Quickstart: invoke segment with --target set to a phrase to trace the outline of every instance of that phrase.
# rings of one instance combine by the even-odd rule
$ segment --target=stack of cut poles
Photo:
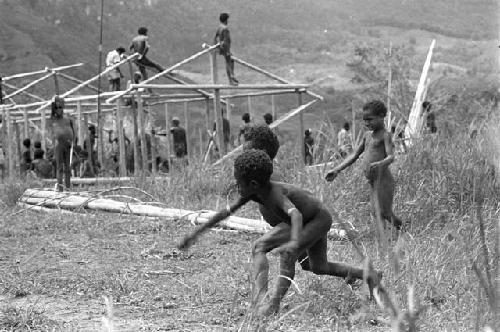
[[[89,192],[57,192],[50,189],[36,189],[32,188],[25,191],[18,201],[18,205],[24,209],[48,212],[79,212],[92,210],[113,213],[162,218],[173,220],[180,219],[188,221],[194,224],[202,224],[207,222],[216,212],[207,210],[195,211],[181,209],[165,208],[162,203],[156,202],[145,202],[135,199],[131,202],[125,202],[117,200],[124,197],[123,195],[111,195],[107,196]],[[261,233],[268,231],[270,227],[265,221],[234,216],[231,216],[220,223],[220,226],[234,230]],[[344,239],[346,234],[344,230],[332,228],[330,231],[331,236]]]

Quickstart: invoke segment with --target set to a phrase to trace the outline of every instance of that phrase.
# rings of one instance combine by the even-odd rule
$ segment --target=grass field
[[[179,252],[175,247],[181,237],[194,229],[188,222],[114,215],[103,213],[69,214],[47,214],[21,210],[13,205],[25,188],[40,186],[36,183],[5,182],[0,190],[0,330],[83,331],[256,331],[388,331],[392,320],[388,313],[369,301],[365,287],[350,288],[342,279],[315,275],[298,269],[295,287],[291,288],[283,303],[281,315],[260,323],[249,313],[251,244],[258,236],[226,230],[215,230],[207,234],[188,252]],[[376,267],[384,272],[383,283],[401,310],[409,310],[408,289],[413,287],[420,306],[424,309],[417,320],[420,331],[472,331],[494,323],[494,305],[489,302],[473,268],[474,261],[481,276],[490,273],[491,288],[495,286],[498,266],[498,221],[500,217],[499,188],[492,165],[498,164],[498,145],[481,134],[473,142],[464,135],[431,138],[415,147],[407,155],[400,155],[392,169],[397,179],[396,210],[408,227],[399,238],[391,232],[387,246],[376,235],[376,226],[369,216],[368,187],[357,168],[347,171],[332,184],[324,182],[322,173],[306,172],[298,167],[292,151],[280,150],[276,172],[287,181],[309,189],[322,199],[328,208],[355,225],[359,232],[357,242]],[[231,182],[230,167],[213,171],[193,167],[165,182],[135,184],[169,206],[194,210],[219,208],[236,196],[228,189]],[[362,265],[350,242],[329,240],[328,259]],[[243,209],[239,215],[258,219],[257,207],[251,204]],[[275,280],[277,264],[276,256],[271,257],[271,281]],[[484,245],[489,256],[485,261]],[[481,229],[486,233],[482,242]]]

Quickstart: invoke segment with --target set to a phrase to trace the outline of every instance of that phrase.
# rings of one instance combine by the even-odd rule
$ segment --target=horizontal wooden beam
[[[305,89],[310,85],[304,84],[242,84],[235,86],[231,85],[217,84],[192,84],[188,85],[168,84],[131,84],[131,88],[137,89],[140,88],[150,89],[148,88],[156,89],[179,90],[211,89],[228,90],[256,90],[279,89]]]
[[[21,73],[5,77],[2,78],[3,81],[8,81],[14,79],[22,78],[37,75],[55,71],[56,72],[82,66],[85,63],[78,63],[76,64],[70,65],[57,67],[53,68],[46,68],[42,70],[24,73]]]

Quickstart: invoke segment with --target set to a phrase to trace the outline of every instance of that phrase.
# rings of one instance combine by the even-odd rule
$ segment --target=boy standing
[[[52,129],[54,146],[54,156],[56,163],[57,191],[63,191],[63,187],[62,183],[63,173],[64,171],[64,184],[66,189],[70,188],[71,167],[70,166],[70,150],[75,137],[73,124],[71,120],[63,117],[64,103],[64,99],[56,96],[52,104],[50,127]]]
[[[348,122],[344,122],[342,129],[339,132],[337,136],[337,143],[341,157],[344,158],[352,151],[351,135],[349,131],[350,130],[350,126]]]
[[[220,22],[219,28],[217,29],[216,34],[214,40],[214,44],[220,43],[219,50],[221,55],[224,56],[226,63],[226,71],[229,82],[232,85],[238,85],[238,81],[234,75],[234,61],[231,57],[230,47],[231,45],[230,33],[228,28],[228,24],[229,14],[225,13],[221,13],[219,18]]]
[[[249,113],[245,113],[242,115],[242,119],[244,123],[242,126],[240,126],[238,137],[238,145],[240,145],[244,143],[244,135],[251,125],[250,121],[251,121],[250,115]]]
[[[188,153],[187,149],[186,130],[180,126],[180,121],[178,117],[173,117],[172,122],[173,127],[170,130],[173,136],[173,141],[174,151],[177,158],[184,158]]]
[[[386,129],[384,119],[387,113],[387,109],[384,103],[378,100],[374,100],[363,105],[363,118],[365,125],[370,131],[365,134],[361,143],[353,154],[348,157],[339,165],[326,174],[326,181],[333,181],[340,172],[355,162],[364,151],[363,166],[364,173],[371,187],[371,200],[372,208],[376,216],[376,204],[378,204],[381,218],[391,222],[398,230],[402,227],[402,221],[393,213],[392,206],[395,186],[393,177],[388,166],[395,160],[394,151],[394,146],[391,135]]]
[[[31,141],[29,138],[25,138],[22,143],[24,148],[24,151],[22,152],[21,169],[21,174],[24,175],[25,173],[31,169],[32,158],[31,157]]]
[[[304,142],[305,146],[305,165],[312,165],[314,161],[313,157],[314,149],[314,143],[315,145],[314,139],[311,135],[311,129],[306,129],[305,132]]]

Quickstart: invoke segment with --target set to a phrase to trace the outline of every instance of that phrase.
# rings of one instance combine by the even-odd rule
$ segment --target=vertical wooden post
[[[118,137],[119,151],[119,174],[121,178],[127,176],[126,161],[126,150],[124,137],[123,126],[123,110],[121,106],[122,104],[122,98],[118,98],[116,104],[117,107],[116,112],[116,116],[115,120],[116,128],[116,132]]]
[[[43,150],[47,153],[46,138],[46,111],[44,107],[41,111],[41,129],[40,127],[41,133],[41,145]],[[55,142],[52,143],[55,144]]]
[[[351,103],[352,116],[351,137],[351,143],[353,147],[356,145],[356,135],[355,116],[355,109],[354,100],[352,100]]]
[[[387,128],[390,133],[391,127],[392,117],[390,104],[391,100],[392,88],[392,66],[391,59],[392,47],[392,43],[390,40],[389,45],[389,72],[388,76],[387,97]]]
[[[59,96],[60,92],[59,82],[58,80],[58,76],[56,70],[55,72],[54,70],[52,75],[54,79],[55,91],[55,95],[58,96]]]
[[[203,150],[204,150],[202,129],[201,127],[197,128],[199,129],[199,136],[200,158],[201,160],[203,157]]]
[[[19,124],[13,121],[15,133],[15,137],[17,149],[16,154],[16,155],[14,164],[15,168],[18,161],[20,166],[22,157],[21,138]],[[19,173],[17,174],[21,175],[21,171],[20,167],[19,168]]]
[[[78,131],[77,135],[78,139],[78,144],[82,146],[83,147],[85,132],[84,123],[82,115],[82,106],[81,101],[77,101],[77,115]]]
[[[231,131],[231,121],[232,111],[231,102],[230,98],[227,98],[226,101],[226,116],[229,126],[229,138],[230,142],[229,143],[230,147],[225,147],[229,150],[231,146],[231,148],[232,148]],[[224,130],[224,128],[221,129]]]
[[[206,126],[206,130],[209,132],[211,132],[210,119],[210,102],[209,98],[207,98],[205,99],[206,105],[206,114],[205,118]]]
[[[271,110],[273,118],[273,121],[277,120],[276,119],[276,113],[275,96],[273,95],[271,95]]]
[[[133,144],[134,166],[134,173],[136,176],[139,174],[140,168],[140,163],[139,144],[139,140],[138,127],[137,118],[138,114],[136,104],[134,104],[138,101],[136,100],[132,96],[132,103],[131,107],[132,111],[133,127]]]
[[[301,145],[300,152],[301,150],[302,164],[303,165],[305,165],[305,134],[304,125],[303,112],[302,110],[299,114],[299,128],[300,134],[299,132],[300,137],[299,141]],[[297,95],[298,101],[298,106],[302,105],[302,93],[298,91]]]
[[[248,96],[247,99],[248,108],[248,112],[250,116],[251,123],[255,123],[255,121],[253,111],[252,102],[251,96]]]
[[[151,132],[151,156],[152,168],[152,172],[153,176],[157,173],[156,156],[156,134],[154,129],[152,127]]]
[[[143,104],[140,91],[137,91],[138,119],[138,125],[140,129],[141,150],[142,164],[142,175],[144,176],[145,173],[148,169],[147,164],[148,166],[148,160],[147,156],[148,156],[145,127],[144,120],[143,108]]]
[[[189,123],[188,106],[188,102],[184,102],[184,119],[185,125],[184,125],[186,133],[187,149],[187,155],[188,159],[189,159],[192,149],[190,139]]]
[[[6,115],[5,119],[7,131],[7,138],[5,143],[7,143],[8,168],[8,174],[9,178],[13,178],[14,176],[15,161],[14,156],[14,149],[13,145],[14,143],[12,129],[12,125],[11,120],[10,111],[8,108],[6,111]]]
[[[29,126],[28,117],[27,108],[23,108],[23,124],[24,134],[24,138],[29,138]]]
[[[169,173],[171,170],[171,154],[172,154],[170,130],[170,118],[168,106],[168,103],[165,103],[165,118],[166,128],[165,128],[167,147],[167,158],[169,166]]]
[[[220,156],[225,155],[227,150],[225,144],[223,137],[223,123],[221,110],[220,89],[214,89],[214,110],[216,126],[217,130],[216,133]],[[217,84],[218,82],[217,64],[216,57],[216,52],[212,50],[210,60],[211,58],[212,83]]]
[[[89,127],[89,116],[88,114],[84,114],[84,130],[87,149],[88,155],[87,154],[87,159],[89,163],[91,166],[91,175],[93,176],[97,176],[94,172],[93,151],[93,147],[91,144],[90,134]]]

